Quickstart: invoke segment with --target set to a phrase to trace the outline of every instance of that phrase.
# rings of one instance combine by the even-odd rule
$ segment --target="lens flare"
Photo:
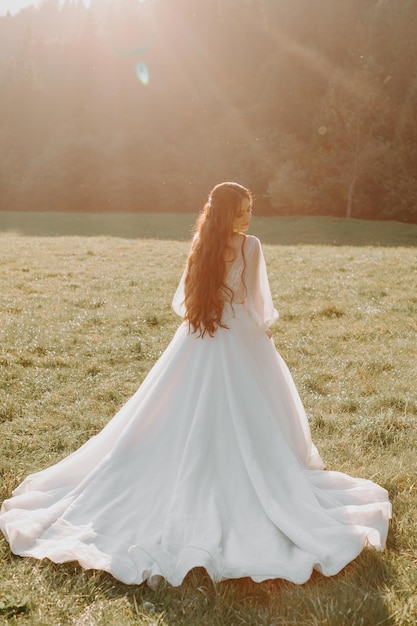
[[[144,61],[140,60],[139,60],[136,65],[136,74],[139,80],[142,84],[147,85],[149,82],[149,70],[147,65]]]

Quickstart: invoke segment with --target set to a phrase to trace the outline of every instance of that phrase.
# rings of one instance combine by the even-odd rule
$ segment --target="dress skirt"
[[[171,342],[140,387],[102,431],[61,462],[28,477],[1,506],[0,527],[15,554],[58,562],[78,561],[82,567],[107,571],[126,584],[139,584],[160,575],[176,587],[193,567],[203,567],[215,581],[230,578],[251,577],[255,582],[279,577],[300,584],[308,580],[314,568],[327,576],[336,574],[366,547],[384,549],[391,510],[387,492],[373,482],[325,469],[311,438],[306,414],[288,368],[263,330],[256,326],[243,303],[226,306],[227,329],[219,328],[213,337],[190,334],[186,323],[181,324]]]

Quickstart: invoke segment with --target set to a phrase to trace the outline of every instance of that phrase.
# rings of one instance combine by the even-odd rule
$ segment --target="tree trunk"
[[[356,166],[352,177],[348,187],[347,203],[346,208],[346,213],[345,217],[347,218],[351,218],[352,216],[352,210],[354,193],[354,189],[356,184],[357,176],[357,171]]]

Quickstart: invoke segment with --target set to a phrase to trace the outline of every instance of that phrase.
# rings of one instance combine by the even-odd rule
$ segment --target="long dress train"
[[[226,282],[233,292],[233,299],[227,295],[223,319],[229,328],[219,328],[213,337],[191,335],[185,322],[181,324],[171,342],[140,387],[101,432],[56,465],[28,477],[1,506],[0,527],[15,554],[50,559],[55,562],[78,561],[82,567],[104,570],[126,584],[141,583],[159,575],[176,587],[191,568],[203,566],[214,580],[250,576],[255,582],[277,577],[304,584],[315,568],[325,575],[336,574],[368,545],[382,551],[385,544],[391,508],[386,490],[370,481],[323,469],[323,463],[311,440],[306,414],[288,369],[265,332],[278,315],[273,306],[261,247],[258,239],[248,235],[229,272]],[[180,315],[184,314],[182,278],[172,305]]]

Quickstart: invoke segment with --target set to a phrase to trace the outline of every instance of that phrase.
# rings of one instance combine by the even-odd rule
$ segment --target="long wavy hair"
[[[252,196],[250,191],[237,183],[231,182],[217,184],[210,193],[207,201],[200,213],[195,225],[193,242],[187,263],[187,271],[185,281],[185,319],[188,323],[190,331],[202,337],[207,333],[212,337],[218,327],[227,328],[222,319],[225,296],[225,291],[230,291],[224,283],[227,256],[234,252],[230,244],[233,230],[233,222],[237,213],[240,209],[243,200],[247,198],[252,205]]]

